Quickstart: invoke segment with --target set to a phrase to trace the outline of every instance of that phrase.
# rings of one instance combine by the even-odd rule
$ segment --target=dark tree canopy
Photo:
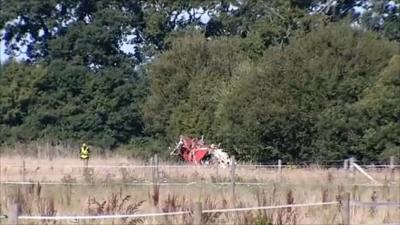
[[[280,158],[287,161],[312,160],[316,161],[340,159],[351,156],[366,161],[378,160],[400,152],[400,123],[399,56],[400,6],[398,1],[383,1],[263,0],[161,0],[155,1],[133,0],[46,0],[0,0],[0,28],[6,52],[12,56],[22,52],[28,60],[20,60],[17,56],[2,62],[0,70],[0,143],[30,142],[42,139],[54,141],[84,141],[106,148],[112,148],[124,145],[136,156],[148,156],[156,152],[160,154],[167,153],[167,147],[173,145],[180,134],[199,136],[204,135],[207,140],[220,143],[239,159],[263,162]]]

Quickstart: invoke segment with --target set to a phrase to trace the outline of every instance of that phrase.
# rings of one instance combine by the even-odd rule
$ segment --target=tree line
[[[167,147],[174,145],[179,135],[205,136],[206,140],[222,144],[226,150],[240,159],[263,162],[279,159],[293,162],[307,160],[317,161],[341,159],[352,156],[364,161],[380,160],[400,153],[400,97],[399,6],[383,1],[376,1],[362,17],[349,10],[357,1],[344,1],[334,5],[325,4],[321,1],[302,0],[278,1],[102,1],[84,0],[78,1],[52,0],[47,2],[29,1],[1,1],[0,22],[7,53],[12,55],[24,50],[27,60],[11,59],[2,63],[0,77],[0,140],[2,144],[40,140],[86,142],[110,150],[122,145],[136,155],[145,157],[155,153],[168,154]],[[124,42],[131,44],[132,51],[124,52],[121,48]]]

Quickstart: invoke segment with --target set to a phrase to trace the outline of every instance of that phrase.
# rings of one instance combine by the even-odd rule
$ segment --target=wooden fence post
[[[154,163],[153,161],[154,157],[150,157],[149,162],[150,167],[151,165],[149,172],[150,170],[150,174],[151,178],[150,182],[153,182],[154,174],[154,170],[153,165],[154,167]],[[145,174],[144,178],[148,178],[147,177]]]
[[[232,191],[231,189],[232,193],[232,201],[234,205],[235,203],[235,176],[236,162],[234,156],[232,156],[231,174],[231,185]]]
[[[25,178],[26,164],[24,158],[22,162],[22,167],[21,171],[22,181],[25,182]]]
[[[396,157],[392,156],[390,158],[390,180],[391,182],[395,182],[395,158]]]
[[[351,215],[350,198],[350,192],[345,192],[341,203],[342,205],[342,224],[345,225],[350,225]]]
[[[194,204],[193,211],[193,224],[196,225],[202,225],[202,207],[201,202],[197,202]]]
[[[355,177],[354,161],[355,161],[353,157],[352,156],[349,160],[349,169],[351,178],[354,179]]]
[[[151,182],[154,183],[155,181],[155,169],[154,156],[150,158],[151,174]]]
[[[345,171],[348,170],[349,166],[349,159],[345,159],[343,164],[343,168]]]
[[[215,176],[216,174],[215,183],[218,183],[220,179],[219,178],[219,164],[218,163],[214,165],[215,167],[215,171],[216,173]]]
[[[278,161],[278,181],[280,182],[282,179],[282,161],[280,158]]]
[[[85,182],[89,182],[91,181],[90,177],[89,166],[88,161],[89,163],[89,158],[85,159],[81,159],[83,163],[83,169],[82,174],[84,178],[87,181]]]
[[[156,206],[158,205],[159,197],[159,187],[158,182],[159,184],[158,169],[158,156],[156,155],[152,158],[151,163],[152,161],[152,195],[153,205]]]
[[[157,153],[154,157],[154,163],[155,183],[159,184],[158,183],[159,179],[159,166],[158,168],[159,164],[158,156]]]
[[[8,224],[18,225],[19,223],[18,224],[19,209],[19,205],[16,203],[14,203],[10,205],[8,218]]]

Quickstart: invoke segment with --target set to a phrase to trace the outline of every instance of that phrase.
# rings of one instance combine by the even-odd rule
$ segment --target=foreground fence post
[[[231,185],[232,191],[232,201],[234,205],[235,202],[235,176],[236,162],[234,156],[232,156],[231,174],[231,179],[232,187]]]
[[[8,224],[18,225],[19,207],[17,203],[14,203],[10,205],[8,218]]]
[[[345,192],[341,203],[342,205],[342,224],[345,225],[350,225],[351,210],[350,203],[350,192]]]
[[[201,202],[197,202],[194,204],[193,211],[193,224],[196,225],[202,225],[202,207]]]

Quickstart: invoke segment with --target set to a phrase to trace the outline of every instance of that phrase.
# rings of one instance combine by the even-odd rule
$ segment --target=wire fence
[[[181,169],[193,169],[197,170],[206,169],[214,169],[219,165],[90,165],[86,166],[80,165],[36,165],[32,164],[26,165],[12,165],[2,164],[0,168],[5,168],[10,167],[23,169],[25,170],[30,169],[34,169],[38,171],[45,168],[56,169],[152,169],[156,167],[160,169],[174,169],[172,168]],[[297,169],[320,168],[335,168],[339,169],[342,167],[333,167],[326,165],[277,165],[251,164],[235,164],[236,169],[246,168],[247,169],[267,169],[274,170],[291,169],[289,170]],[[368,169],[399,169],[400,165],[358,165],[363,168]],[[221,167],[221,169],[229,169],[229,167]]]
[[[37,168],[34,172],[38,172],[38,169],[44,165],[35,165],[33,164],[27,165],[24,161],[22,165],[18,165],[21,170],[22,181],[10,180],[0,180],[0,184],[19,185],[28,185],[40,183],[42,185],[63,185],[78,186],[103,185],[118,185],[141,186],[151,186],[155,185],[164,186],[176,186],[205,185],[203,184],[212,185],[233,185],[231,184],[238,185],[257,186],[270,185],[270,182],[235,182],[235,170],[239,168],[248,168],[253,167],[257,169],[260,168],[273,168],[275,174],[276,171],[280,182],[282,179],[282,168],[295,168],[299,165],[282,165],[280,159],[277,165],[249,164],[236,164],[230,165],[231,182],[216,182],[211,179],[211,182],[180,182],[182,183],[174,182],[168,182],[168,179],[164,179],[160,180],[158,175],[154,177],[157,174],[162,170],[166,168],[184,168],[207,169],[215,169],[218,177],[218,165],[170,165],[154,163],[150,165],[91,165],[87,166],[81,165],[74,165],[70,166],[62,165],[52,165],[51,168],[59,167],[62,168],[82,168],[84,173],[87,169],[102,168],[129,168],[133,169],[142,168],[146,169],[151,168],[152,183],[145,180],[147,179],[142,179],[132,182],[114,182],[106,181],[106,183],[98,182],[88,182],[78,183],[75,181],[60,182],[34,181],[26,181],[26,174],[28,170],[27,168]],[[343,161],[344,170],[350,171],[350,177],[354,177],[354,168],[356,169],[374,183],[361,184],[363,183],[349,184],[345,185],[372,186],[384,186],[385,184],[380,183],[364,170],[365,166],[361,166],[355,163],[356,160],[352,159]],[[397,166],[400,167],[400,165],[394,165],[394,160],[391,160],[391,165],[380,165],[385,166],[391,169],[390,185],[396,184],[395,181],[394,170]],[[146,176],[144,172],[142,176]],[[167,173],[164,170],[163,173]]]
[[[151,165],[105,165],[95,164],[86,166],[73,164],[74,165],[62,164],[63,165],[57,164],[24,164],[26,165],[18,164],[4,164],[3,162],[2,167],[14,167],[21,168],[19,167],[32,168],[44,167],[61,168],[152,168],[157,166]],[[236,167],[238,168],[242,167],[247,168],[245,167],[266,168],[275,168],[279,167],[288,168],[304,168],[316,166],[316,167],[321,166],[330,166],[327,164],[320,164],[316,163],[314,164],[284,164],[280,165],[276,164],[237,164]],[[181,165],[165,165],[161,164],[156,167],[163,168],[212,168],[216,166],[210,165],[197,165],[193,164]],[[359,165],[366,168],[400,168],[400,164],[391,165],[387,164],[380,164],[376,165],[366,164]]]
[[[362,206],[379,207],[400,207],[400,202],[366,202],[354,201],[355,200],[351,201],[351,204],[355,206]]]
[[[105,186],[114,185],[139,186],[155,186],[153,185],[162,186],[187,186],[206,185],[227,186],[232,185],[232,182],[178,182],[174,183],[170,182],[160,183],[162,182],[156,183],[149,182],[143,183],[137,183],[133,182],[129,183],[125,182],[100,183],[96,182],[97,183],[85,183],[79,182],[81,183],[65,182],[44,182],[36,181],[38,182],[22,181],[0,181],[0,184],[9,185],[56,185],[69,186],[67,185],[74,186],[91,186],[95,185],[97,186],[101,185]],[[267,186],[274,185],[270,182],[235,182],[235,185],[248,186]],[[342,186],[360,186],[373,187],[377,187],[388,186],[384,184],[358,183],[350,183],[348,184],[339,184]],[[290,183],[290,185],[295,186],[306,186],[321,185],[321,183]]]
[[[359,161],[354,158],[345,159],[325,160],[307,160],[288,162],[284,162],[283,160],[269,161],[265,161],[261,163],[248,162],[246,163],[235,163],[237,168],[244,167],[257,167],[274,168],[278,167],[287,168],[285,167],[292,168],[317,167],[342,167],[346,161],[352,160],[361,166],[367,168],[400,168],[399,164],[395,165],[395,157],[392,155],[388,161],[383,160],[377,161]],[[26,161],[22,159],[22,163],[8,163],[4,166],[11,167],[47,167],[60,168],[64,167],[73,168],[84,168],[82,167],[91,168],[151,168],[157,165],[151,163],[154,158],[158,158],[157,155],[151,159],[150,162],[145,162],[138,164],[133,165],[128,162],[120,163],[111,163],[107,165],[101,164],[93,164],[88,166],[72,164],[58,164],[42,163],[39,165],[33,162]],[[180,164],[167,164],[160,162],[157,166],[163,168],[182,168],[195,167],[200,168],[209,167],[213,167],[212,165]]]
[[[271,185],[271,182],[252,182],[248,183],[244,182],[235,182],[235,168],[268,168],[273,169],[280,173],[282,168],[301,168],[305,165],[282,165],[280,161],[278,164],[237,164],[231,165],[232,173],[232,182],[185,182],[180,183],[166,182],[162,182],[155,180],[158,182],[120,182],[111,184],[117,184],[135,186],[181,186],[204,185],[232,185],[234,189],[235,185],[259,186],[264,185]],[[193,211],[177,211],[179,212],[157,213],[150,213],[122,215],[61,215],[57,216],[23,215],[18,215],[13,219],[20,220],[76,220],[109,219],[138,218],[166,216],[172,216],[188,214],[193,214]],[[47,166],[54,168],[81,168],[85,169],[90,168],[129,168],[133,169],[144,168],[151,168],[153,172],[153,176],[158,173],[158,169],[169,168],[194,168],[198,169],[207,168],[219,168],[214,165],[168,165],[164,164],[138,165],[92,165],[88,166],[80,165],[44,165],[26,164],[25,162],[21,165],[6,165],[2,164],[2,167],[7,166],[13,166],[21,168],[22,174],[28,168],[35,168]],[[240,212],[258,210],[281,209],[286,208],[309,207],[331,205],[343,205],[342,202],[335,201],[331,202],[324,202],[310,203],[294,204],[271,206],[260,206],[240,208],[210,209],[201,210],[200,216],[206,213],[221,213]],[[47,185],[60,185],[83,186],[98,185],[102,183],[53,182],[14,181],[0,181],[0,184],[5,184],[30,185],[34,184]],[[400,165],[396,165],[391,162],[390,165],[358,165],[352,160],[346,165],[346,161],[343,159],[345,170],[354,171],[354,167],[366,176],[373,180],[362,168],[392,168],[390,169],[400,168]],[[400,202],[368,202],[352,201],[348,200],[348,205],[360,207],[396,207],[400,208]],[[375,182],[372,184],[349,184],[347,185],[370,186],[385,186]],[[0,216],[0,219],[10,218],[8,216]],[[110,183],[104,183],[104,185],[110,185]],[[314,166],[320,166],[318,164]]]

